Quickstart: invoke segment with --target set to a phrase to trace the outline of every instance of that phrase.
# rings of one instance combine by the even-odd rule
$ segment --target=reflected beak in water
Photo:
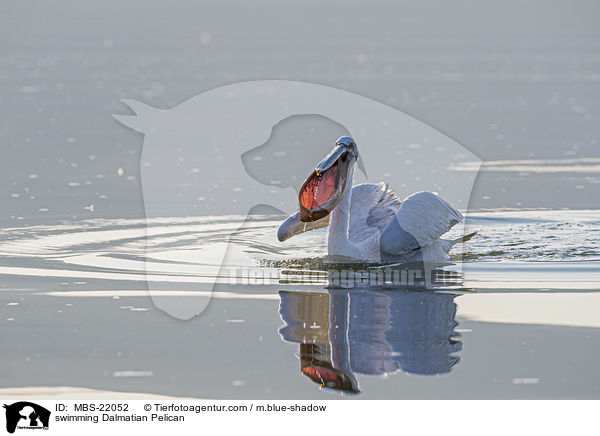
[[[354,393],[360,393],[356,380],[343,372],[333,368],[328,368],[314,364],[302,367],[302,373],[318,384],[323,388],[327,388]]]

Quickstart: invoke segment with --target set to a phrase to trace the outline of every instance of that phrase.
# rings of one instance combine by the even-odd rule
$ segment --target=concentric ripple
[[[217,217],[166,218],[147,220],[91,220],[64,224],[57,226],[33,226],[3,229],[0,233],[0,275],[61,277],[72,279],[90,279],[187,283],[212,283],[225,276],[223,268],[258,267],[277,276],[283,274],[290,283],[294,282],[285,271],[313,270],[321,271],[325,270],[326,229],[310,232],[280,244],[276,238],[276,230],[283,217],[265,216],[221,216]],[[468,262],[596,261],[600,259],[600,219],[596,211],[508,211],[480,212],[469,215],[466,228],[478,230],[478,235],[470,242],[456,246],[451,253],[454,259],[462,258]],[[224,263],[215,253],[222,253],[225,247]]]

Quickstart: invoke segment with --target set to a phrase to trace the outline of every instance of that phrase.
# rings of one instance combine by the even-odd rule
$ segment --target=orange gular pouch
[[[300,217],[300,221],[305,222],[315,221],[324,217],[336,206],[331,201],[335,196],[340,184],[340,170],[337,160],[331,167],[317,175],[316,170],[309,176],[302,186],[299,193]]]
[[[339,370],[332,367],[321,366],[316,363],[301,368],[301,372],[308,377],[314,382],[320,385],[321,387],[356,393],[360,393],[359,389],[353,385],[351,377]]]

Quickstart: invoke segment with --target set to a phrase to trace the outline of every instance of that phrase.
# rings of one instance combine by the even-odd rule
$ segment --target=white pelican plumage
[[[456,239],[444,239],[440,238],[454,225],[464,220],[462,214],[436,194],[429,192],[416,192],[402,201],[384,184],[361,184],[348,189],[352,185],[354,166],[359,156],[355,140],[347,135],[337,140],[333,150],[320,162],[301,187],[299,194],[300,211],[287,218],[278,229],[278,239],[282,242],[295,235],[311,230],[329,226],[328,241],[328,255],[341,256],[363,261],[417,261],[438,262],[448,260],[448,253],[454,244],[467,241],[474,236],[475,232]]]

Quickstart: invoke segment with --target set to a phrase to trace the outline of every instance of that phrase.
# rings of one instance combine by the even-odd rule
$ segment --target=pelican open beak
[[[297,234],[328,226],[330,222],[330,213],[341,201],[348,186],[349,176],[358,157],[358,153],[353,138],[345,136],[338,139],[334,148],[316,167],[303,184],[299,191],[299,211],[288,218],[280,225],[278,232],[278,239],[282,242]]]
[[[330,213],[341,200],[347,188],[348,175],[357,159],[357,154],[354,150],[350,150],[345,144],[336,144],[336,146],[316,167],[303,184],[299,192],[300,221],[305,222],[312,222],[322,219],[330,214]]]

